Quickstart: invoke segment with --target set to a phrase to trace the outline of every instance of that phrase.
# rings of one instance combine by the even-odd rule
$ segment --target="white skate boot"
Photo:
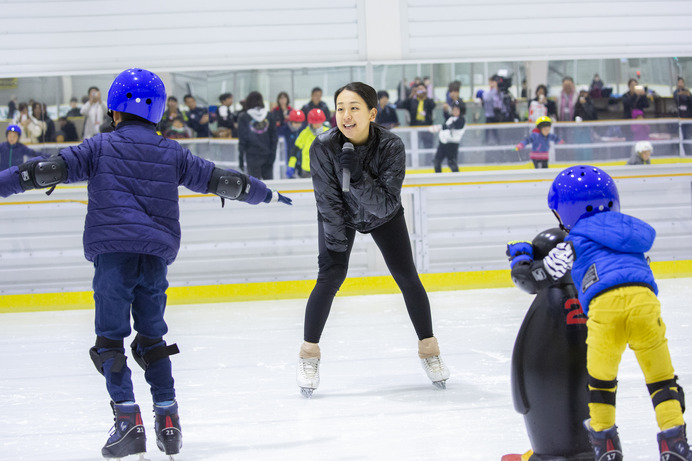
[[[433,336],[419,341],[418,345],[419,355],[424,370],[429,378],[435,386],[441,389],[446,389],[446,381],[450,376],[450,372],[440,357],[440,351],[437,339]]]
[[[319,364],[321,355],[319,345],[315,343],[304,342],[301,346],[299,356],[296,379],[298,385],[301,389],[301,394],[307,398],[311,398],[313,392],[318,386],[320,381],[319,372]]]

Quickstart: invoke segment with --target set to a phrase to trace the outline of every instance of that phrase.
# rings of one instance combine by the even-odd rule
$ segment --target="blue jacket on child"
[[[531,143],[531,153],[530,158],[540,160],[547,160],[549,156],[550,143],[551,141],[557,143],[561,142],[561,138],[549,132],[548,136],[544,136],[538,128],[534,128],[528,137],[521,141],[517,147],[517,149],[521,144],[521,149]]]
[[[85,257],[92,262],[97,254],[123,252],[155,255],[163,258],[170,265],[175,259],[180,247],[181,232],[179,221],[178,188],[181,184],[194,192],[207,193],[209,180],[215,167],[213,163],[194,155],[175,141],[164,138],[156,133],[154,125],[135,121],[124,121],[119,123],[115,131],[96,135],[80,144],[63,149],[59,154],[66,162],[68,175],[67,184],[88,180],[88,207],[83,238]],[[22,192],[17,166],[0,173],[0,197]],[[251,186],[249,196],[243,200],[250,204],[262,203],[267,194],[266,184],[249,176]]]
[[[579,294],[579,299],[585,313],[587,313],[591,299],[604,292],[617,287],[631,285],[642,285],[650,288],[654,293],[658,294],[658,289],[652,272],[644,255],[652,247],[656,234],[655,230],[648,224],[634,217],[613,211],[599,213],[578,220],[566,239],[573,242],[575,255],[571,273]]]

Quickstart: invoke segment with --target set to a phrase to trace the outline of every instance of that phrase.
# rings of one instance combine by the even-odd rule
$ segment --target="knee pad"
[[[157,361],[180,352],[177,344],[167,345],[166,343],[161,337],[157,338],[147,338],[137,334],[131,345],[131,348],[134,360],[135,360],[145,372],[150,365]],[[147,351],[142,353],[141,354],[137,347],[141,345],[141,349]]]
[[[90,357],[96,368],[103,376],[104,374],[103,365],[107,360],[114,359],[113,365],[111,367],[111,371],[117,373],[122,369],[126,362],[126,357],[124,354],[124,345],[123,340],[112,340],[101,336],[97,336],[96,343],[89,351]],[[99,353],[98,350],[100,349],[110,349]]]
[[[678,400],[681,406],[682,412],[685,413],[685,398],[683,388],[677,382],[678,376],[674,376],[674,378],[669,380],[665,380],[648,384],[647,387],[651,397],[654,409],[662,402],[670,400]]]
[[[590,397],[590,403],[600,403],[615,406],[616,402],[617,380],[607,381],[597,379],[589,375],[588,378],[588,386]]]

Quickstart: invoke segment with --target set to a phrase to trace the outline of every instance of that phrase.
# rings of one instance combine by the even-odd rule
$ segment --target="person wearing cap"
[[[635,146],[635,151],[627,162],[627,165],[645,165],[651,164],[650,156],[653,152],[653,148],[652,144],[648,141],[638,141]]]
[[[534,164],[535,168],[548,168],[549,152],[551,142],[563,144],[563,140],[551,132],[552,121],[549,117],[545,116],[539,118],[536,122],[536,126],[527,138],[526,138],[515,146],[514,150],[519,151],[529,144],[531,144],[531,150],[530,157]]]
[[[310,169],[310,148],[316,137],[329,129],[324,124],[326,121],[326,115],[321,109],[312,108],[307,116],[308,126],[303,129],[298,136],[289,158],[286,174],[288,178],[292,178],[297,171],[298,176],[302,178],[307,178],[311,176]]]
[[[291,109],[287,117],[284,118],[282,123],[277,128],[277,136],[284,140],[281,154],[287,166],[295,146],[295,143],[302,130],[306,118],[304,113],[300,110]]]
[[[18,166],[38,154],[34,151],[20,142],[21,133],[22,131],[20,126],[12,124],[6,128],[6,142],[0,143],[0,170],[4,170],[12,166]]]

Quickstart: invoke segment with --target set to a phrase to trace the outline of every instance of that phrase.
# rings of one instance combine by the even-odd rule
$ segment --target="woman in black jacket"
[[[433,332],[429,300],[415,267],[400,194],[405,174],[406,160],[405,148],[400,138],[386,129],[374,123],[377,112],[377,94],[373,88],[360,82],[353,82],[337,90],[335,96],[337,126],[315,138],[310,150],[311,171],[318,212],[319,271],[316,284],[307,302],[304,329],[304,342],[300,348],[297,381],[305,397],[310,397],[319,383],[320,338],[328,317],[334,297],[345,279],[356,231],[371,234],[404,297],[408,312],[419,339],[418,348],[424,369],[433,383],[443,388],[450,373],[440,358],[439,346]],[[345,171],[350,172],[350,180],[347,185],[341,182],[347,179]],[[353,144],[350,149],[344,145],[348,143]]]

